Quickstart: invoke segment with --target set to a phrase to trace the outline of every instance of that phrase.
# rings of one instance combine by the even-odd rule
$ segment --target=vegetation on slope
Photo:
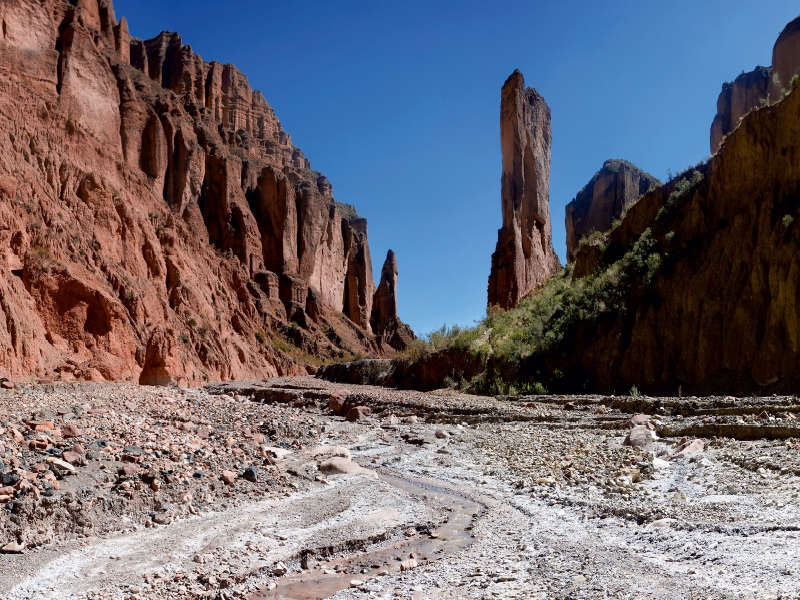
[[[444,380],[446,386],[486,394],[544,393],[558,390],[568,384],[564,379],[575,358],[567,355],[567,344],[573,351],[581,345],[575,339],[599,328],[610,328],[636,303],[649,293],[660,268],[670,260],[669,247],[674,236],[671,232],[663,233],[658,240],[650,226],[624,249],[611,241],[611,231],[584,241],[596,254],[596,266],[587,276],[576,276],[574,263],[553,276],[510,311],[490,307],[485,317],[473,327],[444,327],[429,334],[409,349],[401,360],[414,364],[432,353],[448,349],[479,357],[484,370],[476,374],[451,371]],[[664,221],[671,211],[687,200],[704,178],[700,171],[692,169],[677,177],[656,221]]]

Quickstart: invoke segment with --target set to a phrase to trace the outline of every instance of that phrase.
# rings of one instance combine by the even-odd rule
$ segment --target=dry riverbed
[[[121,384],[24,384],[0,393],[0,596],[5,600],[49,598],[322,598],[794,598],[800,590],[796,569],[800,526],[800,430],[794,398],[476,397],[449,391],[422,393],[340,385],[307,377],[215,385],[202,390],[146,388]]]

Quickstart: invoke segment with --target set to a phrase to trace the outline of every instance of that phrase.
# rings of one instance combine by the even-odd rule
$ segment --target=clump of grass
[[[786,214],[782,219],[782,223],[784,227],[788,229],[792,224],[794,220],[793,216]]]
[[[630,389],[629,394],[632,397],[637,398],[641,396],[641,393],[637,387],[637,386],[633,385]]]
[[[254,335],[256,339],[260,344],[264,344],[266,341],[266,336],[262,330],[257,330]]]

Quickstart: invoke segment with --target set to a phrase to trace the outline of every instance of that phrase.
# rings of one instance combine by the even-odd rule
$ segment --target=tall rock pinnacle
[[[371,326],[374,333],[382,337],[384,341],[392,347],[399,350],[405,349],[410,342],[414,340],[415,336],[409,326],[403,323],[398,317],[397,288],[398,269],[395,254],[392,250],[389,250],[381,272],[381,278],[372,303]]]
[[[551,159],[551,120],[550,111],[543,97],[533,88],[525,88],[523,75],[517,70],[505,82],[501,94],[500,134],[503,167],[501,185],[502,227],[498,232],[498,241],[492,260],[488,289],[488,304],[506,309],[513,308],[522,297],[562,266],[553,248],[549,207],[549,175]]]

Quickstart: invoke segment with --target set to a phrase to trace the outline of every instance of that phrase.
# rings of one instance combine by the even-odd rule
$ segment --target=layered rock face
[[[790,89],[792,77],[800,72],[800,16],[784,28],[773,48],[772,67],[757,66],[752,72],[743,73],[732,82],[724,83],[717,102],[717,113],[712,123],[710,141],[711,153],[716,152],[723,138],[737,127],[741,118],[751,110],[759,107],[762,103],[779,101],[783,93]]]
[[[659,265],[651,284],[632,294],[625,314],[574,330],[567,336],[569,364],[560,367],[577,378],[588,378],[588,388],[611,390],[635,383],[642,390],[675,393],[679,385],[691,393],[769,393],[795,389],[800,378],[800,303],[800,228],[800,92],[795,90],[779,103],[750,112],[707,164],[697,168],[699,183],[685,192],[680,201],[673,201],[677,180],[648,193],[630,209],[620,226],[611,233],[605,257],[616,258],[650,227],[655,245],[648,251],[659,255],[651,264]]]
[[[410,327],[401,321],[398,315],[397,289],[398,269],[395,254],[392,250],[389,250],[382,269],[380,282],[375,294],[373,302],[373,311],[371,317],[371,325],[374,333],[381,336],[386,343],[397,350],[403,350],[416,338]]]
[[[602,233],[609,230],[614,220],[620,218],[642,195],[661,184],[658,180],[625,160],[607,160],[589,182],[566,207],[565,226],[566,224],[568,262],[574,262],[580,239],[594,232]]]
[[[551,159],[551,118],[549,108],[540,94],[533,88],[525,88],[523,75],[517,70],[508,79],[502,88],[500,122],[502,161],[503,168],[501,182],[502,227],[498,232],[498,242],[493,256],[488,288],[488,304],[506,309],[514,307],[521,298],[550,275],[562,268],[553,248],[549,208],[549,175]]]
[[[165,32],[151,40],[132,39],[124,18],[117,23],[111,0],[4,0],[0,7],[0,238],[4,247],[0,273],[0,309],[7,327],[0,334],[0,371],[11,378],[57,372],[64,378],[125,379],[146,383],[200,384],[212,380],[300,373],[323,358],[362,352],[381,355],[392,348],[371,331],[374,292],[366,223],[351,206],[334,201],[330,184],[293,144],[265,99],[234,66],[205,62],[174,33]]]

